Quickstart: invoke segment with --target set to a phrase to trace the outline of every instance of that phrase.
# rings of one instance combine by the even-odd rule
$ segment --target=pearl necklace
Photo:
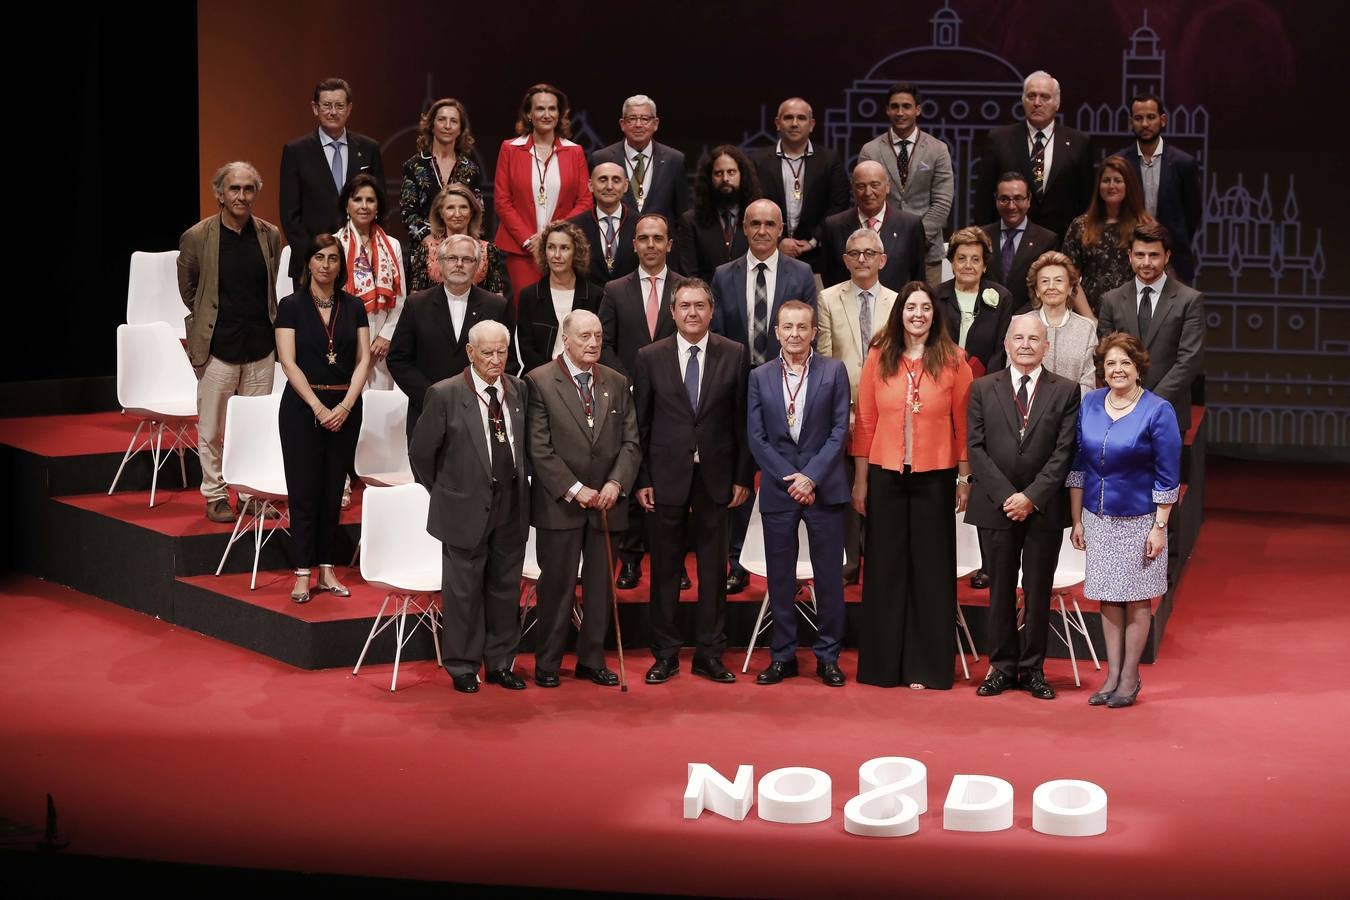
[[[1112,397],[1108,393],[1107,402],[1111,408],[1119,411],[1127,409],[1137,401],[1142,393],[1142,388],[1131,397],[1122,405],[1118,405],[1112,401]]]

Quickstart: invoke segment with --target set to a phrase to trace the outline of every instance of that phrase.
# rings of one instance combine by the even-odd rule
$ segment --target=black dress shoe
[[[663,683],[679,673],[679,664],[678,657],[663,658],[656,659],[645,675],[645,681],[649,684],[656,684]]]
[[[846,677],[836,662],[828,662],[820,661],[817,665],[817,674],[826,686],[835,687],[841,687],[845,685],[846,681]]]
[[[526,682],[507,668],[488,671],[485,679],[488,683],[497,684],[510,690],[525,690]]]
[[[777,684],[786,678],[797,677],[799,673],[797,661],[791,660],[772,661],[770,665],[756,676],[756,684],[765,685]]]
[[[1090,696],[1087,702],[1091,706],[1105,706],[1116,689],[1114,688],[1107,690],[1100,690]]]
[[[1017,679],[995,668],[991,668],[984,680],[977,688],[977,696],[996,696],[1008,690],[1018,687]]]
[[[745,589],[748,584],[749,578],[749,574],[743,570],[733,570],[727,575],[726,586],[726,590],[727,594],[734,594],[739,593]]]
[[[731,683],[735,681],[735,675],[724,666],[720,659],[714,658],[701,659],[696,657],[691,666],[691,673],[719,683]]]
[[[854,566],[852,567],[846,567],[843,571],[843,583],[846,585],[854,585],[859,583],[860,577],[860,566]]]
[[[575,668],[575,675],[577,679],[588,678],[595,684],[603,686],[618,686],[620,682],[618,675],[604,666],[594,668],[578,663]]]
[[[461,674],[452,675],[453,686],[456,691],[466,693],[475,693],[479,691],[479,685],[476,673]]]
[[[682,569],[681,573],[680,586],[681,591],[688,590],[693,586],[688,574],[687,569]]]
[[[987,589],[990,585],[990,580],[987,574],[982,570],[978,570],[970,576],[970,586],[975,589]]]
[[[1021,672],[1019,680],[1019,687],[1037,699],[1052,700],[1056,698],[1056,692],[1046,680],[1041,669],[1031,669]]]
[[[636,587],[641,577],[640,565],[636,562],[625,561],[621,565],[620,571],[616,579],[616,587],[620,589],[631,589]]]
[[[544,688],[554,688],[559,687],[561,682],[559,675],[555,672],[550,672],[546,670],[535,669],[534,680],[537,685]]]
[[[1109,708],[1119,708],[1131,706],[1135,703],[1137,697],[1142,687],[1142,680],[1138,678],[1133,692],[1127,695],[1120,693],[1118,690],[1111,695],[1105,704]]]

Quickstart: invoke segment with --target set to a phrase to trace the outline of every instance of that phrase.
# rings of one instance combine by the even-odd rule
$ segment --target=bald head
[[[1028,313],[1012,317],[1005,338],[1005,348],[1009,362],[1014,368],[1027,375],[1042,363],[1048,349],[1047,330],[1045,324],[1038,313]]]
[[[813,130],[815,123],[811,106],[803,98],[795,97],[783,101],[779,107],[774,122],[785,151],[795,155],[803,151]]]
[[[885,204],[890,188],[889,177],[881,163],[871,160],[866,160],[858,163],[853,170],[851,184],[855,202],[860,213],[868,217],[879,214]]]
[[[573,310],[564,317],[561,327],[562,331],[563,351],[577,368],[589,371],[599,359],[602,345],[602,325],[597,315],[587,310]]]
[[[592,168],[589,185],[597,205],[603,213],[612,213],[616,211],[629,184],[624,168],[616,163],[606,162]]]
[[[749,204],[746,209],[743,227],[752,254],[759,260],[766,260],[776,251],[783,231],[783,220],[781,211],[776,203],[767,199],[760,199]]]

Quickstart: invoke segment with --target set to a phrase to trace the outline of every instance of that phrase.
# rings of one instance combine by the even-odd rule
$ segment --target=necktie
[[[615,255],[614,250],[616,231],[613,216],[605,216],[605,239],[606,257],[607,265],[610,265]]]
[[[723,230],[723,237],[729,256],[731,246],[734,239],[734,233],[736,218],[736,212],[731,209],[724,209],[721,213],[721,218]]]
[[[766,358],[768,346],[768,306],[767,285],[765,272],[767,268],[766,263],[760,262],[756,264],[756,278],[754,290],[754,317],[752,345],[756,364],[762,364]]]
[[[509,445],[505,440],[505,424],[502,407],[498,398],[496,386],[491,385],[484,388],[489,397],[488,410],[492,437],[489,441],[491,469],[494,481],[504,488],[510,485],[514,477],[514,464]]]
[[[639,152],[634,162],[634,192],[637,202],[640,211],[644,200],[644,194],[643,187],[646,171],[645,154]]]
[[[1015,254],[1015,241],[1018,230],[1008,229],[1004,229],[1004,241],[1001,252],[1001,258],[1002,273],[1005,279],[1012,268],[1013,261]]]
[[[1037,131],[1034,138],[1034,147],[1031,160],[1033,177],[1033,189],[1039,195],[1043,193],[1044,185],[1044,155],[1046,138],[1043,131]]]
[[[1020,383],[1016,394],[1019,416],[1021,420],[1019,427],[1019,440],[1024,437],[1029,416],[1029,400],[1027,386],[1030,379],[1030,375],[1021,375]]]
[[[582,397],[588,426],[593,426],[593,406],[594,402],[592,390],[590,384],[592,375],[588,372],[578,372],[575,377],[577,383]]]
[[[1139,337],[1141,341],[1146,341],[1151,323],[1152,309],[1151,296],[1154,290],[1146,285],[1141,292],[1138,313]]]
[[[684,379],[686,392],[692,409],[697,413],[699,396],[699,363],[698,358],[699,346],[691,346],[689,350],[689,358]]]
[[[865,354],[871,340],[873,329],[873,321],[872,298],[870,291],[864,290],[859,293],[859,317],[862,348]]]
[[[646,303],[646,318],[650,336],[654,341],[656,336],[656,326],[660,303],[660,299],[657,290],[657,279],[649,276],[648,280],[650,285],[649,294]]]
[[[867,219],[866,224],[869,229],[875,232],[878,231],[879,219],[875,216]]]
[[[899,148],[897,152],[897,162],[898,170],[902,192],[907,184],[910,157],[908,149],[910,142],[907,138],[899,142]]]
[[[337,189],[340,194],[345,184],[345,167],[343,159],[343,142],[337,141],[333,141],[331,145],[333,149],[332,166],[332,175]]]

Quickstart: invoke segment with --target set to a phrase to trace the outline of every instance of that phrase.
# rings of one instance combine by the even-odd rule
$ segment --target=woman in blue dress
[[[1115,708],[1133,705],[1141,687],[1138,667],[1151,624],[1151,600],[1166,593],[1168,584],[1167,522],[1180,491],[1181,435],[1170,403],[1141,386],[1149,365],[1147,351],[1135,336],[1119,332],[1103,337],[1095,352],[1096,370],[1107,386],[1085,395],[1078,424],[1078,451],[1067,481],[1070,492],[1073,546],[1086,552],[1085,596],[1099,602],[1108,659],[1107,675],[1100,689],[1089,698],[1089,704]]]

